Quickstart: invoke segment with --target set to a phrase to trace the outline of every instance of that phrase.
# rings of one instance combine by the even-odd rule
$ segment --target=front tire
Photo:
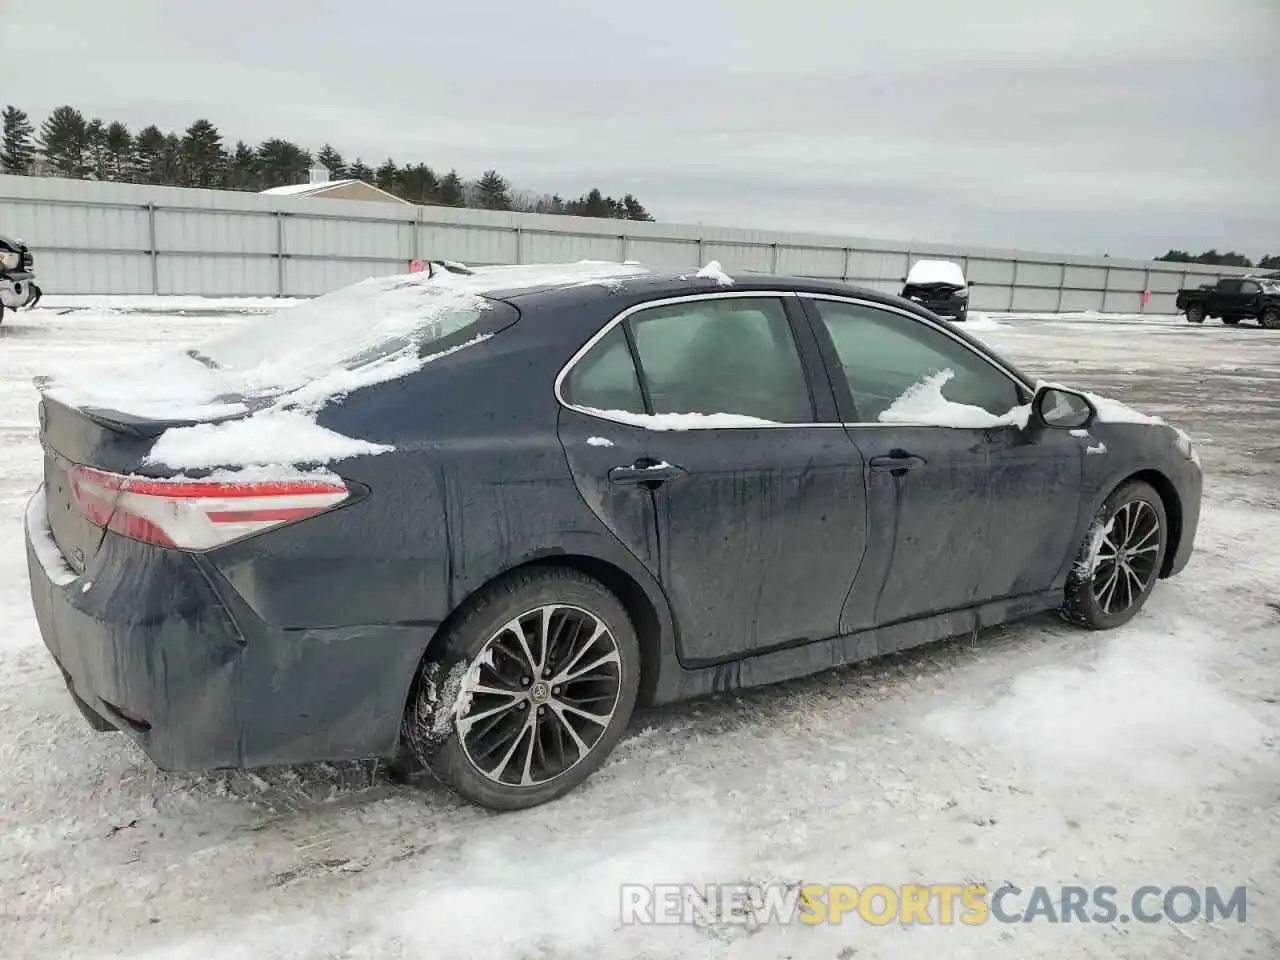
[[[1203,305],[1198,303],[1194,303],[1187,306],[1186,311],[1186,315],[1188,322],[1195,324],[1200,324],[1204,322],[1205,318],[1205,309]]]
[[[566,568],[536,568],[495,581],[470,600],[464,614],[435,642],[411,693],[402,730],[408,754],[465,799],[493,810],[517,810],[544,804],[573,790],[599,768],[623,734],[637,699],[640,671],[639,639],[627,612],[615,596],[596,580]]]
[[[1142,481],[1132,481],[1121,486],[1109,496],[1091,522],[1068,580],[1062,616],[1070,622],[1095,630],[1113,629],[1127,623],[1143,608],[1159,577],[1168,545],[1168,520],[1163,502],[1155,489]]]
[[[1280,307],[1270,307],[1264,311],[1259,319],[1260,325],[1265,329],[1273,330],[1280,329]]]

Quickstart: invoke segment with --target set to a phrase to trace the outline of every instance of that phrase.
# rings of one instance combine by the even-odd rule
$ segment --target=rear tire
[[[1194,303],[1187,306],[1186,311],[1186,315],[1188,322],[1195,324],[1200,324],[1204,322],[1205,318],[1205,309],[1203,305],[1198,303]]]
[[[1096,514],[1079,549],[1067,584],[1062,616],[1072,623],[1094,630],[1112,629],[1127,623],[1142,609],[1159,578],[1168,544],[1168,520],[1163,502],[1155,489],[1142,481],[1131,481],[1114,490]]]
[[[1260,325],[1265,329],[1271,330],[1280,329],[1280,307],[1269,307],[1264,311],[1259,319]]]
[[[436,641],[416,680],[405,713],[403,736],[408,754],[463,798],[489,809],[507,811],[538,806],[570,792],[599,768],[623,734],[637,699],[640,671],[639,638],[620,601],[598,581],[567,568],[535,568],[495,581],[471,599],[461,617]]]

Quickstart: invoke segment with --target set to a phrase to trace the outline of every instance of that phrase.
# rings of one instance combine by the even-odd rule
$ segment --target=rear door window
[[[774,297],[695,300],[646,309],[629,318],[645,386],[654,414],[733,414],[781,423],[812,423],[814,416],[804,372],[784,305]]]

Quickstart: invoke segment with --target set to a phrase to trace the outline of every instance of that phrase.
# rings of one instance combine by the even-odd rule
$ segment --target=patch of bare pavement
[[[1209,479],[1196,556],[1183,576],[1160,585],[1144,613],[1119,631],[1086,634],[1046,617],[813,678],[640,714],[613,757],[586,785],[555,804],[499,817],[470,808],[432,786],[393,785],[375,764],[341,764],[185,776],[159,772],[124,737],[92,734],[75,711],[34,627],[22,563],[21,505],[41,474],[29,376],[88,351],[107,362],[192,344],[224,322],[215,318],[40,314],[0,357],[0,427],[10,446],[0,476],[0,598],[9,628],[0,641],[0,955],[20,957],[275,958],[437,957],[501,960],[662,957],[666,960],[887,960],[891,958],[1258,958],[1280,957],[1280,762],[1274,750],[1280,730],[1280,515],[1276,501],[1280,334],[1159,319],[1123,322],[1001,319],[972,328],[1034,374],[1116,397],[1184,428],[1195,438]],[[740,927],[724,924],[622,925],[622,883],[741,882],[1019,885],[1022,889],[1114,886],[1120,906],[1141,886],[1248,889],[1247,920],[1127,922],[944,923],[875,925],[850,914],[841,924]]]

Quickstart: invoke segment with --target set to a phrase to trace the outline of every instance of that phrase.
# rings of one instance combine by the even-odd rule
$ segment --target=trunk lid
[[[105,537],[105,528],[82,515],[75,498],[76,467],[92,468],[114,474],[165,479],[178,473],[145,462],[156,440],[168,429],[242,419],[283,402],[313,416],[335,396],[414,372],[427,360],[486,338],[517,322],[519,311],[507,303],[487,299],[476,291],[488,281],[468,277],[436,281],[421,274],[369,280],[245,324],[198,346],[138,362],[72,372],[70,376],[35,378],[41,397],[39,410],[49,522],[54,541],[78,574],[91,563]],[[232,469],[253,464],[247,461],[222,464]]]

